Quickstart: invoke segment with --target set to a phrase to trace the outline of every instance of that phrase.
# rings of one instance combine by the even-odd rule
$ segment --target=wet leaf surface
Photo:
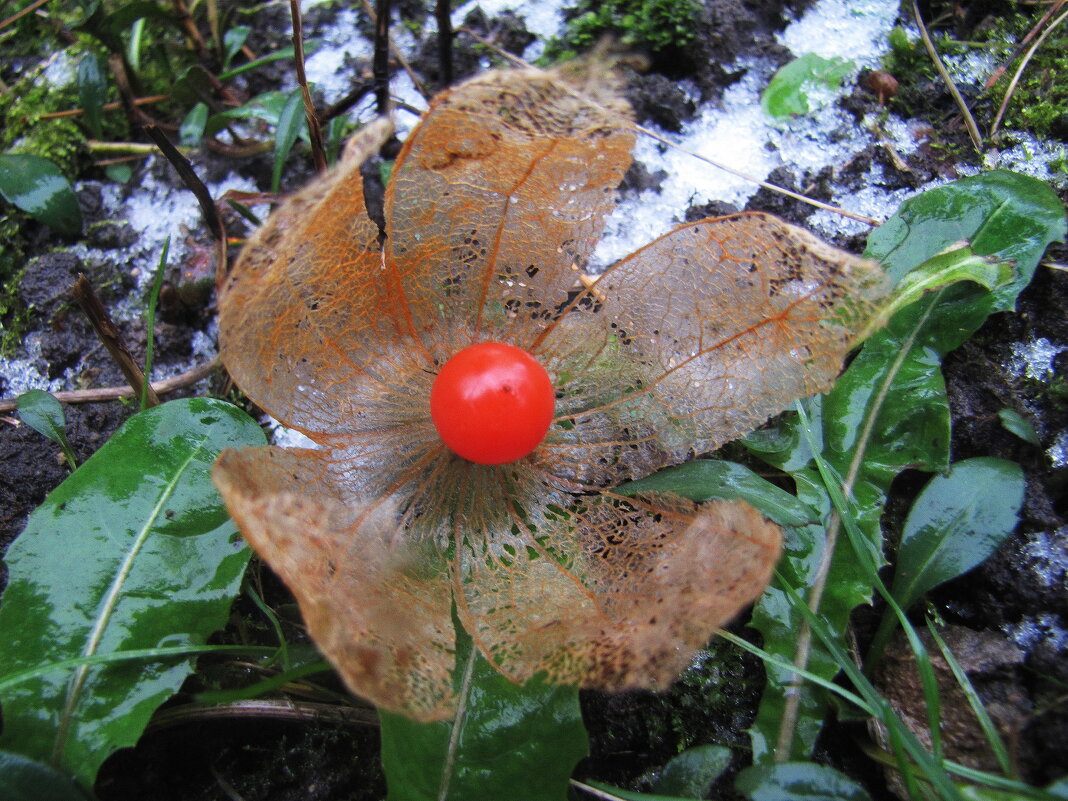
[[[211,398],[174,401],[134,416],[95,454],[49,496],[5,555],[10,577],[0,608],[0,677],[39,667],[42,673],[5,691],[2,746],[73,774],[83,787],[91,787],[100,763],[115,749],[134,744],[155,708],[172,694],[192,668],[190,658],[118,663],[65,671],[47,671],[48,664],[71,658],[128,650],[202,643],[224,623],[249,557],[210,482],[210,467],[221,448],[263,442],[263,434],[253,420],[232,405]]]
[[[0,154],[0,193],[6,200],[33,217],[65,235],[75,235],[81,231],[82,224],[81,213],[71,184],[54,163],[42,157],[26,154]]]

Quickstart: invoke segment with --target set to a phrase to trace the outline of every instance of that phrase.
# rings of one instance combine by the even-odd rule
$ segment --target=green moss
[[[25,244],[20,232],[25,219],[20,213],[14,212],[9,215],[0,215],[0,357],[9,357],[13,355],[22,340],[29,316],[28,309],[22,305],[18,297],[18,290],[25,268],[24,248]]]
[[[590,49],[605,35],[615,36],[628,48],[642,49],[654,54],[672,47],[682,47],[694,39],[697,26],[693,23],[702,6],[695,0],[608,0],[602,3],[591,0],[579,0],[563,38],[548,43],[546,55],[551,59],[566,58]]]
[[[86,138],[80,127],[70,118],[40,119],[46,113],[79,107],[76,86],[57,88],[46,83],[38,70],[34,71],[11,88],[10,92],[0,95],[0,118],[6,121],[0,132],[0,151],[30,153],[47,158],[56,163],[69,178],[78,173],[85,155],[84,145]]]

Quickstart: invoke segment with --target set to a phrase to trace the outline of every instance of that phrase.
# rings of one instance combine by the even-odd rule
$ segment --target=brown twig
[[[1021,40],[1005,63],[999,66],[991,75],[984,84],[984,89],[991,89],[1007,71],[1009,65],[1019,57],[1046,22],[1052,18],[1068,0],[1056,0],[1041,18]]]
[[[135,128],[155,122],[152,118],[140,109],[136,103],[136,94],[133,89],[125,58],[122,53],[111,53],[108,58],[108,64],[116,83],[122,107],[126,114],[131,126]]]
[[[136,396],[133,390],[130,386],[118,386],[82,390],[62,391],[52,393],[61,403],[80,403],[101,402]],[[214,359],[171,378],[153,382],[150,386],[157,396],[166,394],[195,383],[207,377],[220,366],[220,359],[216,356]],[[0,399],[0,413],[17,409],[17,398]]]
[[[1054,29],[1068,18],[1068,10],[1050,23],[1038,38],[1034,42],[1021,61],[1007,89],[991,126],[990,134],[991,138],[997,133],[1011,99],[1014,94],[1024,70],[1037,50]]]
[[[941,60],[923,21],[917,0],[913,0],[913,11],[915,20],[926,49],[932,60],[935,67],[945,83],[951,95],[961,112],[970,137],[977,152],[981,154],[983,150],[982,137],[974,118],[963,97],[957,88]]]
[[[163,154],[176,170],[185,184],[196,197],[209,228],[215,239],[217,256],[216,265],[216,289],[220,290],[227,271],[227,239],[224,222],[207,188],[195,173],[190,162],[173,145],[157,126],[151,125],[144,128],[147,135],[152,138]]]
[[[85,113],[84,109],[78,108],[61,111],[44,113],[39,116],[39,119],[55,119],[76,117]],[[163,94],[145,97],[135,98],[132,100],[134,106],[139,106],[151,104],[164,101],[170,98],[170,95]],[[112,111],[124,107],[119,101],[111,101],[102,105],[102,109],[106,111]]]
[[[199,58],[204,59],[208,59],[209,53],[206,44],[197,27],[184,1],[185,0],[171,0],[174,7],[179,23],[182,27],[189,42],[196,51]]]
[[[319,115],[320,124],[328,122],[334,118],[345,113],[359,102],[370,92],[375,88],[373,81],[364,81],[347,94],[342,98],[329,106]]]
[[[292,37],[297,83],[301,91],[308,128],[312,153],[317,172],[323,172],[327,166],[327,162],[320,123],[308,85],[305,70],[301,16],[299,7],[298,0],[290,0],[290,6],[293,32]]]
[[[34,0],[36,1],[0,22],[0,30],[15,22],[22,17],[33,12],[45,4],[50,0]]]
[[[71,290],[75,300],[86,316],[97,335],[118,365],[131,387],[135,396],[141,397],[144,392],[147,407],[159,405],[159,398],[151,387],[145,388],[145,376],[126,345],[121,334],[90,284],[84,274],[79,274]]]

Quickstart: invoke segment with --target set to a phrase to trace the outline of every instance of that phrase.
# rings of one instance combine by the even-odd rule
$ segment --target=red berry
[[[454,355],[443,366],[434,382],[430,395],[431,416],[442,439],[448,447],[461,457],[480,464],[493,465],[515,461],[530,453],[543,439],[552,420],[554,408],[554,390],[546,370],[526,351],[506,343],[486,342],[467,347]]]

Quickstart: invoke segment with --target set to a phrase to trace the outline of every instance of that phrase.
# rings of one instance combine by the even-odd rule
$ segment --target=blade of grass
[[[977,125],[963,97],[960,93],[942,62],[924,23],[922,17],[917,0],[913,0],[913,14],[922,39],[936,69],[939,73],[962,114],[964,122],[977,153],[983,153],[982,137]]]
[[[279,646],[279,653],[284,671],[289,671],[291,667],[288,649],[288,643],[281,628],[281,624],[277,617],[262,599],[251,583],[246,580],[245,592],[270,623],[278,640]]]
[[[1003,773],[1013,779],[1016,775],[1006,746],[962,666],[939,634],[932,620],[928,617],[926,621],[928,630],[966,698],[982,729]]]
[[[865,569],[872,584],[898,619],[913,652],[923,691],[927,710],[929,731],[935,758],[941,761],[942,755],[941,728],[941,705],[935,675],[925,648],[903,610],[883,583],[878,573],[879,554],[872,553],[872,545],[860,530],[850,504],[842,492],[843,485],[823,456],[817,442],[803,405],[798,402],[795,406],[802,421],[802,429],[813,452],[813,458],[822,478],[836,512],[858,557]],[[856,666],[851,659],[850,664]]]
[[[813,632],[859,693],[877,713],[876,717],[887,728],[895,745],[920,768],[925,779],[937,789],[941,797],[947,801],[964,801],[960,791],[949,779],[941,763],[934,758],[905,725],[887,700],[863,674],[823,621],[809,609],[807,603],[780,574],[776,574],[777,580],[792,605],[801,616],[805,618]]]
[[[144,374],[146,379],[143,384],[140,401],[142,412],[148,407],[148,394],[150,387],[154,345],[154,331],[155,313],[169,252],[170,236],[168,235],[165,240],[149,297],[148,307],[146,315],[146,338],[147,336]]]
[[[333,670],[332,666],[324,660],[320,660],[313,663],[287,669],[271,677],[239,689],[206,691],[195,695],[194,700],[198,703],[217,704],[232,703],[257,697],[265,694],[305,676]]]

